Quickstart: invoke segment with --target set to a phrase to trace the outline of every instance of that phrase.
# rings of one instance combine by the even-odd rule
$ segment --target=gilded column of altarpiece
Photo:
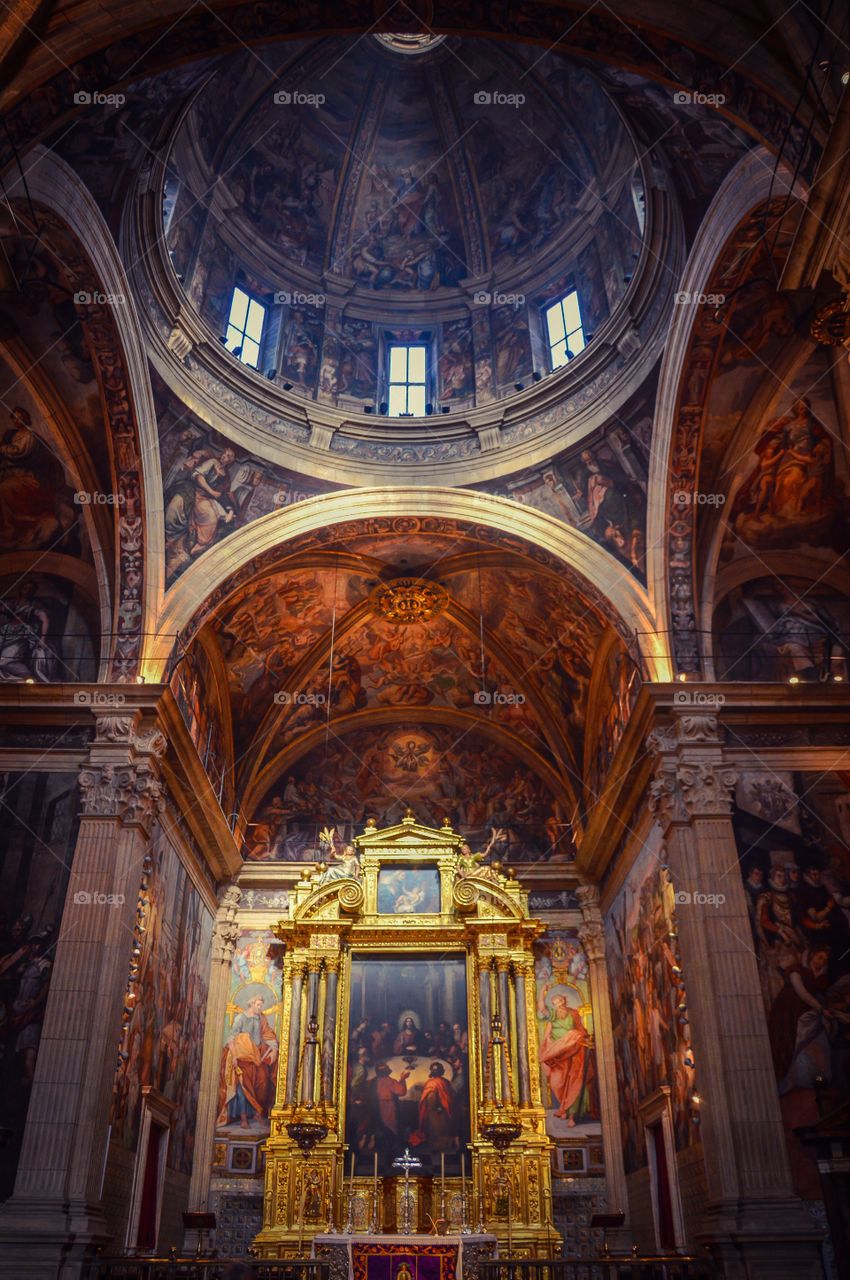
[[[402,1179],[391,1166],[395,1148],[408,1147],[423,1160],[421,1174],[412,1179],[414,1229],[428,1230],[432,1219],[444,1216],[451,1231],[460,1229],[464,1174],[470,1225],[482,1223],[520,1256],[550,1256],[560,1244],[552,1223],[550,1148],[540,1094],[532,946],[545,927],[529,917],[527,895],[513,876],[482,864],[446,822],[442,830],[421,826],[410,814],[397,825],[378,831],[371,822],[352,847],[301,879],[291,895],[288,917],[274,931],[285,944],[284,1004],[276,1096],[266,1154],[263,1228],[254,1244],[261,1257],[288,1257],[307,1252],[313,1236],[350,1219],[356,1231],[397,1229]],[[510,1111],[520,1131],[505,1153],[483,1137],[480,1126],[501,1108]],[[293,1124],[306,1120],[318,1125],[319,1139],[305,1157],[292,1134]],[[494,1073],[492,1046],[494,1015],[501,1021],[507,1052]]]

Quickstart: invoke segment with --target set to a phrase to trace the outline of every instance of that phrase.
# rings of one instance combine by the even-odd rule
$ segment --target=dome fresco
[[[359,43],[354,76],[350,41],[329,38],[229,56],[212,72],[183,117],[170,149],[165,205],[169,253],[185,290],[212,329],[223,332],[235,281],[269,308],[277,359],[265,361],[301,391],[342,407],[378,400],[379,370],[387,342],[422,340],[436,349],[434,398],[447,405],[471,408],[512,392],[541,363],[543,306],[572,287],[580,292],[584,330],[591,334],[618,308],[640,251],[643,233],[643,177],[631,135],[595,73],[572,60],[539,60],[535,50],[486,40],[444,40],[411,54],[375,39]]]

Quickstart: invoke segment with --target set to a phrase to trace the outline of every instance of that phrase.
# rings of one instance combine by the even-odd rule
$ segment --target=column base
[[[112,1235],[100,1210],[83,1203],[52,1203],[13,1198],[0,1207],[0,1275],[19,1277],[23,1280],[74,1280],[81,1275],[84,1261],[109,1242]]]
[[[713,1206],[707,1211],[698,1238],[699,1244],[707,1249],[721,1266],[725,1280],[823,1280],[821,1249],[823,1233],[814,1225],[798,1198],[779,1197],[757,1201],[752,1200]]]

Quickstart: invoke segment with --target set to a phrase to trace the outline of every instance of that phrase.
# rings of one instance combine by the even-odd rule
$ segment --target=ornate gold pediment
[[[446,820],[440,829],[420,824],[410,811],[399,823],[379,830],[371,819],[363,833],[333,862],[319,863],[296,884],[290,898],[290,919],[280,923],[279,937],[306,921],[338,922],[381,930],[388,928],[428,929],[469,924],[477,919],[516,923],[528,919],[527,895],[510,873],[504,874],[498,864],[485,865]]]

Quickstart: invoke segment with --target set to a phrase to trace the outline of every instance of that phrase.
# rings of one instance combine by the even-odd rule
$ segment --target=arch
[[[660,370],[648,483],[647,542],[647,591],[661,630],[669,637],[670,669],[699,670],[701,658],[698,643],[699,622],[695,592],[695,505],[690,501],[697,486],[702,413],[682,413],[681,393],[693,343],[698,306],[682,305],[675,308]],[[678,299],[709,293],[721,253],[744,218],[770,197],[804,197],[805,191],[783,163],[775,166],[773,158],[764,148],[756,148],[740,160],[720,186],[700,226],[681,281]],[[679,494],[686,494],[682,502],[675,501]],[[704,400],[709,383],[702,388]]]
[[[143,635],[155,617],[163,591],[164,540],[161,530],[161,479],[155,409],[139,319],[126,273],[109,229],[92,196],[76,173],[56,154],[39,145],[29,156],[25,187],[20,175],[11,181],[9,194],[24,221],[31,221],[31,205],[42,212],[35,231],[43,242],[56,241],[62,266],[77,289],[101,294],[112,301],[83,309],[79,316],[93,357],[113,446],[113,475],[115,491],[124,498],[119,515],[111,678],[120,681],[133,680],[137,675]],[[69,259],[68,241],[74,256]]]
[[[268,514],[233,533],[191,565],[166,594],[155,633],[148,638],[141,669],[146,681],[160,681],[175,640],[210,594],[225,583],[229,576],[256,556],[301,535],[360,519],[367,521],[376,516],[449,518],[519,537],[540,548],[587,581],[615,609],[625,628],[636,635],[650,680],[670,680],[671,669],[663,640],[657,633],[655,614],[646,592],[629,570],[584,534],[546,514],[511,500],[461,489],[399,487],[389,492],[381,488],[363,488],[321,495]]]

